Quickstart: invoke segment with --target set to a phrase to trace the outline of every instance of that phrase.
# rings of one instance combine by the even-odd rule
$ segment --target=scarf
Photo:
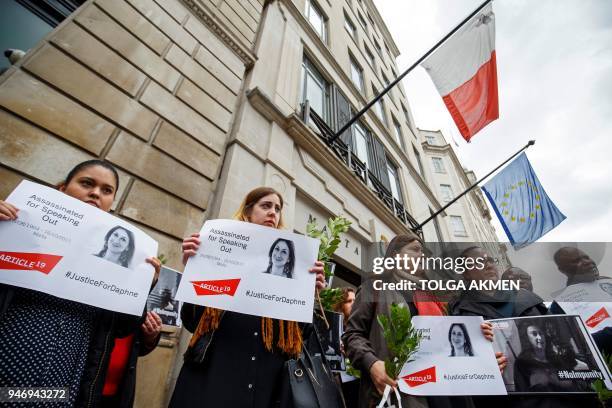
[[[293,321],[285,321],[262,317],[261,320],[261,326],[262,340],[267,351],[272,352],[274,337],[275,326],[277,326],[278,333],[276,346],[286,354],[293,357],[297,357],[302,350],[302,339],[301,330],[297,322]],[[189,348],[192,348],[202,336],[215,330],[219,327],[222,310],[209,307],[206,307],[200,319],[197,327],[189,343]]]

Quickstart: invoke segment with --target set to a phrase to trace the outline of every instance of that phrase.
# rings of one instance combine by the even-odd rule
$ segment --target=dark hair
[[[277,244],[282,241],[286,243],[288,247],[289,251],[289,258],[287,262],[283,268],[283,274],[288,278],[292,278],[293,271],[295,262],[295,254],[294,245],[292,241],[282,238],[278,238],[274,242],[270,248],[269,253],[269,263],[268,267],[264,273],[271,273],[272,265],[272,254]]]
[[[354,289],[350,287],[343,287],[341,288],[342,296],[341,300],[334,304],[333,307],[333,311],[340,313],[342,311],[342,307],[348,300],[349,293],[355,293],[355,289]]]
[[[532,326],[538,328],[545,341],[545,357],[556,368],[572,369],[576,364],[576,354],[566,336],[562,336],[558,331],[558,327],[551,325],[543,325],[532,320],[517,323],[517,325],[522,349],[521,354],[524,358],[534,358],[533,348],[528,338],[527,329]]]
[[[108,162],[104,160],[97,159],[93,159],[82,162],[78,164],[69,172],[64,181],[63,184],[68,185],[73,178],[81,171],[86,169],[90,167],[100,166],[112,172],[115,180],[115,193],[119,187],[119,176],[117,171],[113,165]]]
[[[107,232],[105,237],[104,248],[95,256],[101,257],[105,257],[108,247],[108,241],[113,232],[119,229],[124,230],[127,234],[129,239],[128,246],[122,253],[119,258],[120,265],[124,267],[128,267],[131,260],[133,256],[135,249],[134,236],[132,232],[120,226],[116,226]]]
[[[455,356],[455,349],[452,343],[451,338],[451,333],[454,326],[459,327],[463,333],[465,339],[463,349],[464,353],[469,356],[474,356],[470,339],[469,334],[466,327],[464,323],[452,323],[449,329],[448,336],[449,342],[451,346],[451,356]]]
[[[422,243],[421,239],[417,235],[413,233],[405,233],[407,234],[398,235],[393,238],[390,242],[385,252],[385,258],[393,257],[400,252],[402,248],[414,241],[418,241]]]

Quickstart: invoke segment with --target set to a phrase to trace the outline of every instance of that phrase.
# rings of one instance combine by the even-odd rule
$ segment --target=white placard
[[[66,299],[114,311],[135,315],[142,314],[153,277],[154,267],[145,262],[145,258],[157,255],[157,242],[140,230],[126,222],[103,211],[54,189],[28,181],[22,181],[6,200],[19,209],[18,218],[13,221],[0,221],[0,282],[11,285],[35,290]]]
[[[612,326],[612,279],[600,279],[590,283],[583,283],[571,285],[566,288],[554,298],[566,314],[575,314],[580,316],[591,333],[596,332],[606,327]]]
[[[506,389],[495,356],[492,343],[483,336],[480,326],[484,319],[480,317],[415,316],[412,320],[414,327],[420,330],[423,336],[420,347],[413,361],[404,365],[398,380],[400,390],[406,394],[431,396],[444,395],[507,395]]]
[[[182,301],[242,313],[292,321],[311,322],[312,316],[315,286],[315,274],[308,272],[316,260],[319,244],[318,240],[286,231],[240,221],[219,219],[206,221],[200,232],[201,245],[196,255],[190,258],[186,266],[176,297]],[[273,271],[281,271],[277,276]]]

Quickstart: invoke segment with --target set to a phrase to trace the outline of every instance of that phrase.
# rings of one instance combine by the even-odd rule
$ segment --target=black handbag
[[[315,327],[311,326],[311,333],[305,342],[300,355],[297,359],[291,359],[285,362],[284,369],[284,380],[281,389],[281,408],[345,408],[340,389],[334,379],[332,372],[326,359]]]

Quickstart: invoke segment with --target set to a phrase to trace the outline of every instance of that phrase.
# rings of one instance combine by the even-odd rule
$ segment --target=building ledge
[[[252,52],[248,46],[235,35],[233,34],[231,29],[226,26],[216,15],[214,11],[200,0],[182,0],[183,4],[209,29],[235,53],[242,61],[247,69],[253,66],[257,59],[256,55]]]
[[[273,101],[258,88],[247,91],[247,97],[254,108],[268,120],[276,123],[288,133],[294,139],[295,143],[307,152],[338,181],[350,191],[382,221],[398,234],[406,233],[412,230],[403,223],[369,187],[365,185],[361,179],[348,168],[320,138],[311,127],[306,124],[296,112],[286,117]]]

